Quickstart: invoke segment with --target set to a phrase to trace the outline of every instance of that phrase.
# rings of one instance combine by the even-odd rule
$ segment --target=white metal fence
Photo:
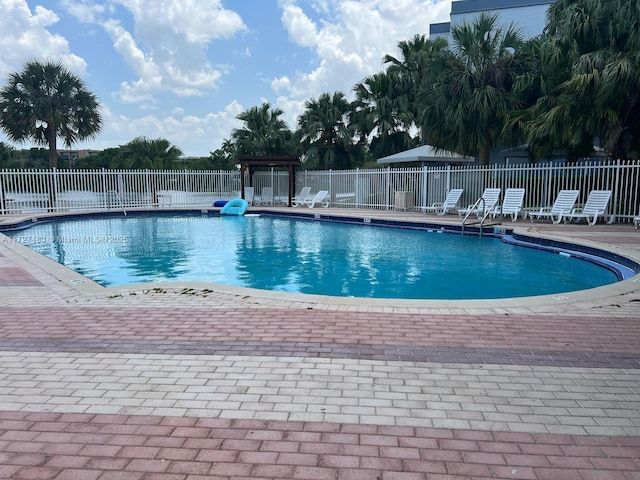
[[[614,161],[573,164],[534,164],[484,167],[474,166],[460,166],[312,171],[299,171],[296,175],[297,192],[304,186],[310,186],[312,191],[329,190],[331,197],[331,206],[370,209],[389,209],[400,208],[410,210],[442,201],[450,188],[464,188],[460,205],[475,203],[486,187],[513,188],[526,188],[525,209],[552,205],[558,191],[562,189],[580,190],[579,203],[583,203],[591,190],[612,190],[609,212],[619,222],[629,222],[640,213],[640,161]],[[0,214],[93,210],[115,210],[140,207],[209,207],[217,200],[224,200],[240,196],[240,175],[238,171],[196,171],[102,170],[0,170]],[[252,180],[255,201],[260,201],[263,186],[272,188],[274,204],[286,204],[288,193],[288,172],[273,169],[255,172]]]

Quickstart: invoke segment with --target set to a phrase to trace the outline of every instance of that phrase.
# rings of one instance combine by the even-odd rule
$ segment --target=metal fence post
[[[386,189],[385,187],[386,194],[386,198],[385,200],[386,204],[386,208],[388,211],[391,207],[391,168],[387,166],[386,173]]]
[[[610,223],[614,223],[616,216],[617,211],[618,213],[618,196],[620,181],[620,177],[621,163],[620,159],[617,159],[616,164],[616,173],[614,183],[614,188],[612,198],[613,202],[612,213],[610,217],[607,221]]]
[[[104,200],[105,208],[109,209],[109,203],[107,187],[106,182],[106,172],[104,166],[101,170],[101,175],[102,191]]]
[[[355,206],[356,208],[360,208],[360,200],[359,202],[360,194],[359,196],[360,188],[360,169],[356,167],[356,172],[354,184],[354,193],[355,199],[354,197]]]
[[[421,194],[420,205],[417,205],[421,207],[426,207],[427,205],[427,173],[428,171],[426,165],[422,165],[421,173],[422,177],[421,181],[422,185],[421,190],[422,190]]]
[[[5,215],[6,211],[6,204],[4,190],[5,192],[4,185],[5,176],[3,172],[0,172],[0,213]]]
[[[57,168],[53,166],[52,171],[52,189],[50,193],[50,211],[57,211],[56,204],[56,200],[58,196],[58,187]]]
[[[150,172],[147,168],[145,171],[145,185],[147,192],[145,196],[146,196],[146,198],[150,199],[150,202],[152,205],[158,202],[154,201],[154,196],[152,192],[150,181]]]

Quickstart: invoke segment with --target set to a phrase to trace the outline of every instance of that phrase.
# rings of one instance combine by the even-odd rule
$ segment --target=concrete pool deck
[[[387,480],[488,478],[531,479],[640,479],[640,283],[637,278],[598,289],[525,299],[469,301],[386,301],[293,295],[202,284],[164,284],[105,289],[5,238],[0,241],[0,479],[350,479]],[[631,225],[554,225],[522,221],[504,226],[537,235],[587,244],[640,260],[640,232]],[[459,224],[458,217],[339,209],[318,209],[318,213]]]

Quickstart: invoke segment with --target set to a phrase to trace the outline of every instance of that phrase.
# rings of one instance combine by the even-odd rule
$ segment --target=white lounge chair
[[[513,222],[515,222],[521,213],[524,200],[525,192],[525,188],[506,188],[505,194],[502,205],[499,205],[493,208],[491,214],[494,219],[498,216],[511,216]]]
[[[495,208],[499,201],[501,190],[500,188],[486,188],[481,196],[474,205],[470,205],[466,208],[457,210],[461,219],[474,213],[480,219]]]
[[[634,228],[638,229],[640,226],[640,216],[637,216],[633,218]]]
[[[585,204],[582,208],[574,208],[569,215],[566,216],[566,221],[585,219],[589,225],[595,225],[599,217],[605,217],[610,199],[612,194],[611,190],[591,190]]]
[[[553,206],[551,207],[543,207],[536,211],[528,212],[532,222],[533,222],[542,218],[547,218],[552,220],[555,225],[561,222],[565,216],[570,215],[573,210],[579,194],[579,190],[561,190],[558,194]]]
[[[246,200],[249,205],[253,205],[254,195],[254,187],[244,187],[244,200]]]
[[[448,193],[444,201],[440,203],[436,202],[429,206],[419,207],[425,214],[428,212],[434,212],[439,215],[443,215],[450,212],[454,214],[457,210],[457,205],[462,194],[464,189],[460,188],[458,189],[451,189]]]
[[[261,205],[273,205],[274,201],[273,194],[273,187],[268,186],[270,187],[262,187],[260,197],[257,198],[255,203]]]
[[[297,207],[301,205],[305,205],[305,202],[310,199],[314,197],[311,196],[311,187],[306,186],[301,189],[301,190],[299,194],[293,199],[292,203],[294,207]]]
[[[310,208],[314,208],[315,204],[320,204],[325,208],[329,206],[329,192],[325,190],[321,190],[310,199],[311,200],[307,199],[304,204]]]

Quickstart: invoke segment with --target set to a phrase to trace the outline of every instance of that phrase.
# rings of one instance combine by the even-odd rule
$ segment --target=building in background
[[[86,158],[87,157],[96,155],[101,152],[98,150],[83,149],[81,150],[63,149],[59,149],[58,154],[60,158],[67,160],[69,168],[75,168],[77,160]]]
[[[546,14],[549,7],[554,2],[550,0],[461,0],[452,2],[449,22],[430,24],[429,38],[442,37],[450,41],[450,32],[451,26],[468,22],[482,12],[494,13],[498,15],[500,24],[506,27],[513,23],[521,30],[526,39],[541,34],[546,24]]]

